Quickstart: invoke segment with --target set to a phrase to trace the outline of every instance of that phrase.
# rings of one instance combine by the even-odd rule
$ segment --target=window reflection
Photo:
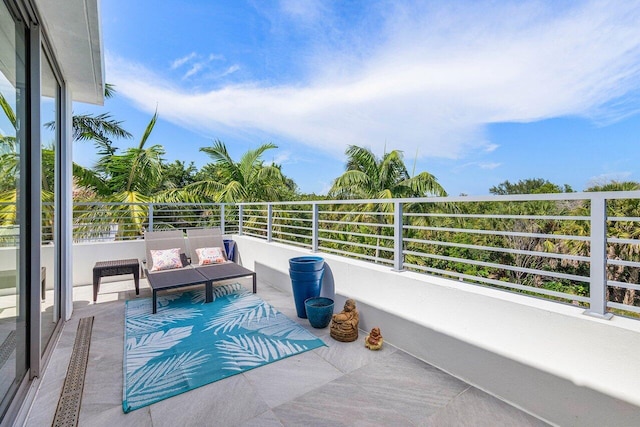
[[[57,165],[55,153],[59,142],[57,136],[58,84],[50,64],[44,53],[41,49],[41,121],[42,177],[42,227],[41,270],[40,285],[42,302],[41,307],[41,351],[44,353],[54,331],[56,323],[59,318],[57,311],[58,307],[57,283],[55,283],[55,252],[56,247],[55,230],[56,212],[55,208],[56,192],[56,179]]]

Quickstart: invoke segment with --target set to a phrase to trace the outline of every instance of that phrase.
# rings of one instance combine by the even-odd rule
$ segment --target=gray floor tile
[[[369,394],[378,398],[383,406],[397,411],[417,424],[422,422],[441,408],[445,406],[470,386],[469,385],[401,351],[397,351],[388,356],[375,361],[364,367],[353,372],[340,380],[357,384],[366,389]]]
[[[122,357],[123,347],[122,336],[102,339],[97,338],[92,340],[83,394],[83,405],[94,404],[100,404],[121,405],[122,401],[123,379],[123,361]]]
[[[150,406],[153,427],[196,426],[232,426],[240,424],[258,416],[269,409],[267,405],[258,395],[245,378],[241,375],[236,375],[225,379],[190,391],[156,403]]]
[[[78,425],[81,427],[133,427],[150,427],[153,425],[151,420],[150,409],[147,407],[125,414],[120,406],[89,405],[86,409],[83,402],[83,409],[80,414]]]
[[[420,425],[432,427],[446,427],[450,426],[469,427],[493,427],[497,426],[512,427],[539,427],[549,425],[523,412],[492,396],[471,386],[468,390],[458,396],[448,405]]]
[[[274,411],[269,410],[245,422],[240,424],[239,426],[244,427],[283,427],[283,425],[280,421],[278,417],[272,412]]]
[[[50,383],[45,387],[41,387],[38,391],[37,400],[31,408],[25,426],[28,427],[51,426],[54,419],[54,416],[58,401],[60,397],[60,391],[64,382],[60,381],[59,383]]]
[[[325,341],[328,347],[324,347],[317,350],[318,354],[342,372],[349,373],[366,365],[382,359],[396,351],[396,347],[386,344],[379,351],[371,351],[364,346],[364,340],[367,335],[360,331],[358,339],[355,341],[347,343],[337,341],[330,337]],[[328,327],[325,333],[329,334]]]
[[[315,389],[341,376],[341,372],[313,352],[305,352],[243,373],[254,388],[271,408],[275,407]]]
[[[394,410],[381,405],[378,397],[370,395],[367,390],[356,384],[338,380],[330,383],[316,390],[273,409],[275,413],[285,426],[402,426],[412,426],[412,422]]]

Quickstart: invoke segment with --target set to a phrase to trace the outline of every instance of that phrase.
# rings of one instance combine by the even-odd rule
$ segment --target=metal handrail
[[[573,193],[498,196],[473,196],[379,199],[226,203],[142,203],[90,202],[74,203],[74,241],[99,241],[137,239],[142,237],[144,231],[171,228],[221,227],[224,232],[249,235],[257,238],[392,266],[395,271],[410,270],[454,278],[470,284],[480,284],[584,306],[591,315],[606,316],[609,310],[623,310],[627,313],[640,313],[637,300],[612,300],[616,293],[639,290],[640,254],[636,248],[640,243],[640,216],[634,211],[611,211],[610,201],[640,200],[640,191]],[[13,224],[0,224],[0,244],[9,245],[17,238],[9,229]],[[53,239],[53,230],[43,226],[43,243]],[[2,227],[9,230],[2,235]]]

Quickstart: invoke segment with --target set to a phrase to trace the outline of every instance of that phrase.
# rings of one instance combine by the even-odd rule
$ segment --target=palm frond
[[[12,125],[14,129],[17,129],[17,122],[14,110],[13,109],[2,93],[0,93],[0,106],[4,112],[7,118]]]

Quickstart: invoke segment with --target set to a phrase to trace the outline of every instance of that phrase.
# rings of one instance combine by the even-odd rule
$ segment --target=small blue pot
[[[311,326],[315,328],[326,328],[330,323],[334,309],[334,302],[332,299],[323,297],[313,297],[305,300],[306,313]]]

